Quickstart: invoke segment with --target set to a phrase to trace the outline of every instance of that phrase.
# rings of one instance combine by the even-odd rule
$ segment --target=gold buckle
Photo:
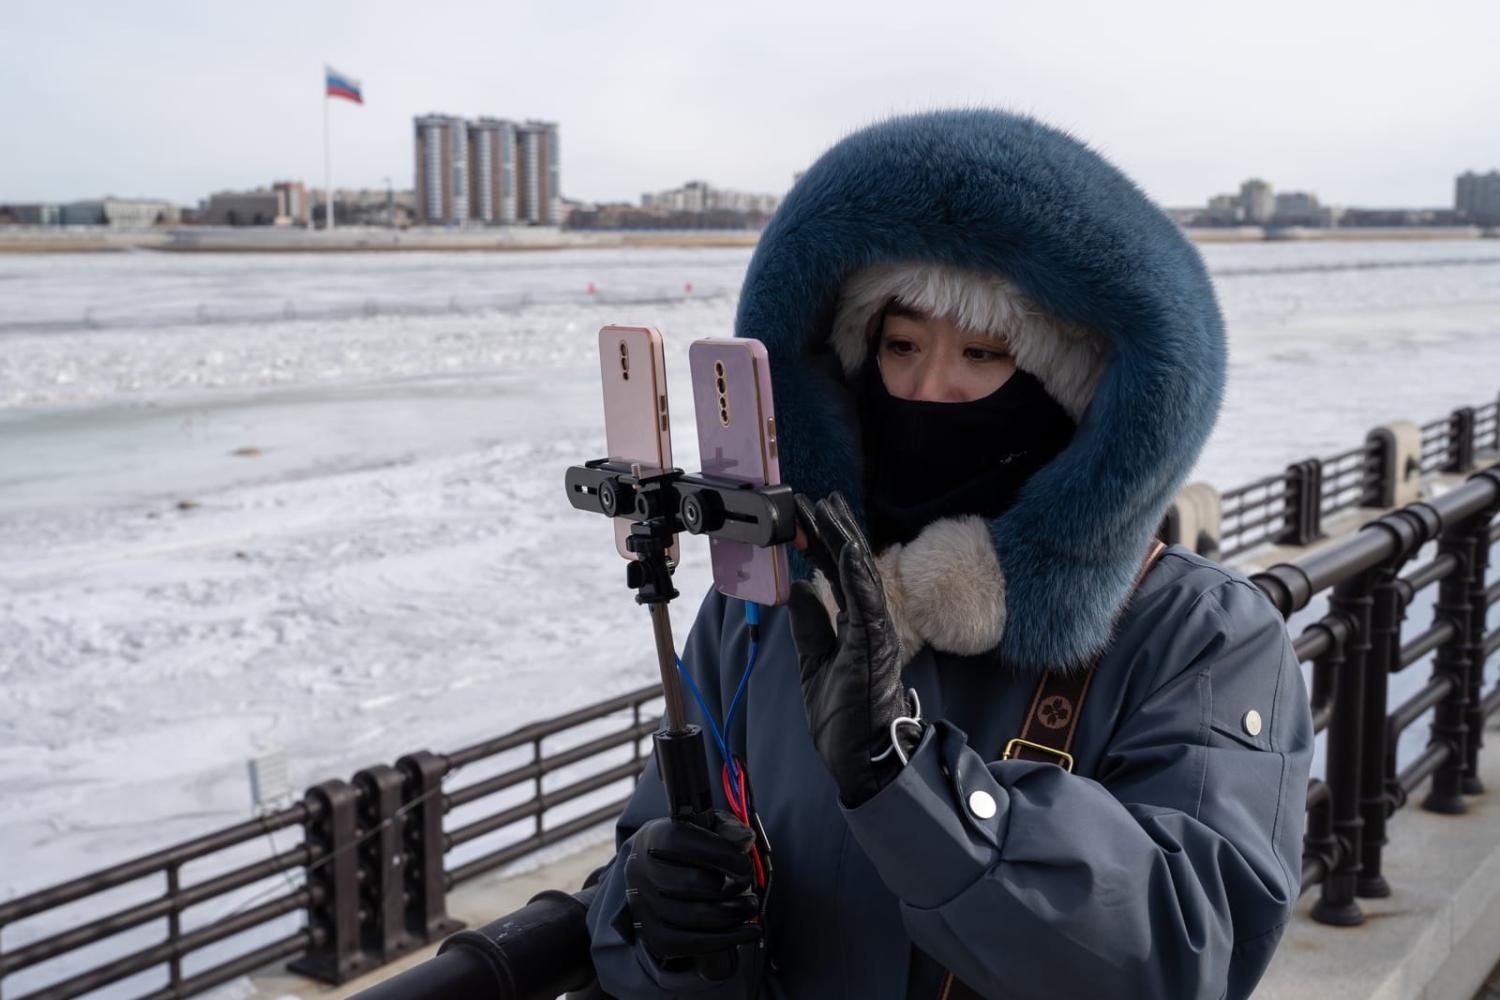
[[[1013,759],[1016,746],[1020,746],[1054,755],[1060,758],[1058,763],[1069,773],[1073,771],[1074,759],[1070,753],[1017,737],[1010,740],[1006,745],[1001,760]]]

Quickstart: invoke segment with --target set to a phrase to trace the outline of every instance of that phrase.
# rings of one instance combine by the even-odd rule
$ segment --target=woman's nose
[[[959,402],[964,401],[962,390],[945,366],[932,360],[924,360],[917,373],[914,399],[923,401],[944,402]]]

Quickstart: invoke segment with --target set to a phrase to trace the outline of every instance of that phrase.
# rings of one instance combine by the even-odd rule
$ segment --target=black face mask
[[[977,400],[958,403],[905,400],[889,394],[873,358],[862,372],[861,417],[866,465],[866,505],[874,547],[910,542],[926,525],[939,518],[968,515],[992,519],[1010,507],[1024,483],[1068,444],[1075,430],[1074,422],[1033,376],[1019,369],[993,394]]]

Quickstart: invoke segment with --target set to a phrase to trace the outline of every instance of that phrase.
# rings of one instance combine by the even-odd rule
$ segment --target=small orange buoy
[[[687,282],[684,286],[685,293],[690,295],[693,291],[693,286],[692,282]]]
[[[589,282],[587,286],[587,295],[593,296],[596,292],[596,287],[593,282]]]

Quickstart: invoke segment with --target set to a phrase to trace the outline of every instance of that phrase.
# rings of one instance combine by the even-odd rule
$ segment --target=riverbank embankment
[[[745,230],[566,230],[555,227],[411,228],[348,227],[331,231],[273,227],[183,227],[130,230],[105,227],[0,227],[0,253],[159,251],[240,253],[317,252],[486,251],[642,247],[686,248],[755,246],[760,232]],[[1244,226],[1186,229],[1189,238],[1200,243],[1295,241],[1444,240],[1500,238],[1500,227],[1481,228],[1477,226],[1321,228]]]

